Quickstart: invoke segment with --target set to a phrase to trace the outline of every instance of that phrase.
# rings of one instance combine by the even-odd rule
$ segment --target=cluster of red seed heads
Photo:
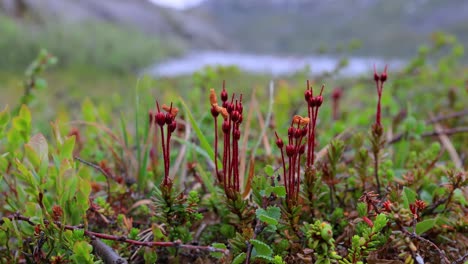
[[[290,126],[288,129],[288,143],[285,147],[283,141],[276,132],[276,144],[281,151],[283,172],[286,192],[288,201],[297,201],[299,196],[301,161],[301,156],[306,152],[306,165],[309,169],[313,165],[314,161],[315,138],[316,132],[315,132],[318,116],[319,109],[323,102],[323,97],[322,95],[324,87],[323,85],[321,88],[320,94],[314,96],[312,88],[310,86],[309,81],[307,81],[307,88],[304,95],[308,108],[308,117],[302,117],[298,115],[294,116]],[[284,153],[286,153],[287,159],[287,164]]]
[[[155,132],[156,134],[159,126],[160,135],[164,164],[164,175],[163,186],[169,186],[171,182],[169,177],[170,159],[170,141],[172,133],[177,129],[177,123],[175,119],[178,112],[178,108],[172,106],[172,102],[169,107],[163,104],[160,108],[158,101],[156,101],[156,111],[149,111],[149,118],[150,128],[154,126]],[[166,134],[164,131],[164,127],[166,127]],[[161,112],[161,108],[165,111]]]
[[[230,100],[225,87],[225,83],[223,81],[223,88],[220,95],[222,104],[218,105],[217,97],[214,88],[210,90],[211,113],[215,121],[215,162],[216,174],[218,181],[223,185],[225,192],[229,197],[233,197],[233,193],[239,193],[240,189],[239,178],[239,142],[241,134],[240,127],[243,120],[243,115],[242,94],[238,100],[233,93]],[[217,118],[220,114],[223,118],[221,129],[223,133],[223,144],[222,165],[221,172],[218,166],[218,125]]]
[[[379,75],[376,70],[374,65],[374,80],[376,84],[376,87],[378,95],[378,101],[376,115],[376,120],[375,124],[380,128],[382,127],[381,122],[381,99],[383,88],[384,83],[387,79],[387,66],[385,67],[383,72]]]
[[[214,118],[215,124],[215,167],[217,180],[223,185],[225,192],[231,194],[240,191],[239,180],[239,142],[241,134],[240,127],[243,120],[242,94],[238,100],[233,93],[230,100],[223,81],[223,88],[220,94],[222,104],[218,106],[217,95],[212,88],[210,92],[211,113]],[[286,146],[276,132],[276,144],[281,151],[284,180],[288,199],[298,199],[300,180],[301,156],[306,153],[306,167],[311,169],[315,160],[315,150],[316,128],[319,110],[323,102],[323,95],[324,86],[322,85],[320,93],[315,96],[308,80],[304,97],[307,104],[308,117],[294,116],[288,131],[288,142]],[[162,112],[158,102],[156,102],[156,111],[149,111],[149,117],[150,127],[154,127],[156,134],[159,126],[164,164],[164,179],[163,184],[166,186],[170,184],[169,174],[170,162],[170,141],[172,133],[176,130],[177,124],[175,118],[178,112],[177,107],[162,105],[161,108],[166,112]],[[381,131],[381,97],[384,83],[387,79],[387,66],[379,76],[374,67],[374,79],[377,88],[378,98],[375,127]],[[222,169],[218,168],[218,123],[217,118],[220,114],[223,118],[221,129],[223,133],[223,140]],[[341,95],[341,89],[333,92],[334,101],[338,100]]]

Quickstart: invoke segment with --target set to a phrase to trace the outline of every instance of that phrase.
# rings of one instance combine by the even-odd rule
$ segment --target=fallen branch
[[[147,242],[130,239],[124,236],[117,236],[84,230],[84,234],[92,239],[98,238],[103,239],[121,242],[131,244],[136,246],[157,247],[172,247],[193,250],[201,250],[211,252],[220,252],[226,254],[230,251],[226,249],[215,248],[211,246],[200,246],[194,245],[184,244],[179,240],[173,242],[153,241],[152,242],[148,241]],[[29,217],[23,216],[19,214],[15,214],[7,217],[8,219],[13,220],[25,221],[31,225],[37,225],[31,221]],[[83,229],[83,225],[77,226],[65,225],[57,221],[52,222],[59,227],[68,230],[78,230]],[[45,219],[44,222],[45,224],[49,224],[51,222]],[[0,225],[4,223],[3,219],[0,220]]]
[[[104,263],[109,264],[125,264],[129,263],[125,259],[121,257],[109,246],[104,243],[98,239],[93,239],[90,244],[92,245],[95,253],[97,255],[102,259]]]

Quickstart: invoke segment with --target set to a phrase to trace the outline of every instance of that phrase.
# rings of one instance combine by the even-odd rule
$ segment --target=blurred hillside
[[[137,70],[162,59],[180,54],[188,50],[233,50],[252,53],[297,54],[310,54],[321,52],[333,54],[348,51],[347,46],[361,47],[352,51],[354,55],[394,57],[410,57],[422,43],[427,42],[433,32],[444,31],[455,34],[464,45],[468,47],[468,0],[391,0],[243,0],[207,0],[198,6],[187,10],[178,10],[157,6],[145,0],[0,0],[0,52],[5,55],[0,62],[0,69],[11,68],[18,64],[22,68],[35,56],[40,47],[45,47],[60,58],[61,65],[67,65],[103,68],[119,71]]]
[[[361,40],[363,46],[357,51],[358,55],[411,56],[421,43],[427,42],[432,32],[437,31],[445,31],[454,34],[468,47],[468,0],[390,0],[327,0],[321,1],[309,0],[208,0],[191,11],[211,18],[212,23],[241,49],[253,52],[272,53],[293,53],[304,54],[322,51],[333,53],[339,45]]]
[[[148,65],[159,59],[180,53],[188,49],[220,49],[229,46],[223,36],[214,27],[195,15],[185,14],[179,11],[160,7],[150,3],[146,0],[107,0],[103,1],[87,0],[0,0],[0,34],[3,38],[0,42],[0,50],[8,54],[0,64],[11,66],[27,63],[34,57],[40,47],[45,47],[58,56],[65,65],[92,65],[119,70],[137,69]]]

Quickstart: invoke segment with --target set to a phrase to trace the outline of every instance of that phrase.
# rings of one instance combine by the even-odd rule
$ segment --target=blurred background
[[[75,89],[62,89],[80,86],[93,86],[91,94],[107,94],[106,86],[124,90],[135,85],[136,77],[146,72],[157,78],[177,78],[190,75],[208,65],[235,65],[243,71],[270,76],[286,75],[309,67],[312,74],[333,70],[346,57],[348,66],[343,69],[342,74],[355,75],[367,73],[374,63],[394,65],[398,67],[416,53],[422,44],[430,42],[439,32],[452,33],[465,48],[468,43],[468,1],[464,0],[339,0],[99,0],[0,0],[0,77],[3,91],[0,101],[2,105],[14,97],[12,81],[19,76],[43,47],[58,58],[58,65],[52,69],[48,78],[60,86],[60,91],[73,94]]]

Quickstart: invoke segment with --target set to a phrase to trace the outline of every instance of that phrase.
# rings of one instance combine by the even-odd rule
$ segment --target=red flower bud
[[[302,130],[300,129],[296,129],[294,135],[295,138],[298,139],[302,136]]]
[[[284,146],[284,141],[283,143],[282,139],[278,138],[277,137],[276,144],[280,149]]]
[[[299,154],[301,154],[301,155],[305,153],[305,144],[304,144],[300,146],[299,150]]]
[[[380,78],[376,70],[375,64],[374,66],[374,80],[375,82],[379,82],[380,80]]]
[[[291,126],[291,127],[288,128],[288,137],[292,137],[294,136],[296,132],[296,128],[295,128]]]
[[[217,111],[215,106],[212,106],[211,109],[211,113],[214,118],[216,118],[219,114],[219,112]]]
[[[311,98],[312,98],[312,94],[311,90],[307,89],[309,90],[306,90],[304,93],[304,97],[306,102],[310,102]]]
[[[415,205],[419,210],[423,210],[426,206],[425,202],[421,200],[417,200],[415,201]]]
[[[227,102],[226,104],[226,108],[228,113],[231,114],[234,109],[234,105],[231,103]]]
[[[338,87],[334,89],[332,93],[332,96],[333,100],[338,100],[342,95],[342,89]]]
[[[276,144],[281,150],[284,145],[284,143],[280,137],[279,139],[279,137],[276,131],[275,130],[275,135],[277,139]]]
[[[237,111],[241,114],[243,113],[243,106],[241,102],[239,102],[236,107]]]
[[[161,112],[159,112],[155,114],[155,121],[158,125],[163,126],[164,126],[166,120],[165,119],[165,114]]]
[[[174,132],[177,127],[177,123],[174,119],[168,127],[170,132],[170,133]]]
[[[413,215],[416,215],[417,211],[416,213],[417,206],[416,208],[415,204],[410,204],[409,207],[410,207],[410,211],[411,211]]]
[[[381,73],[380,78],[380,79],[382,83],[386,81],[388,76],[387,75],[387,66],[385,66],[385,68],[383,72]]]
[[[173,115],[169,114],[171,113],[166,113],[165,118],[166,125],[167,123],[168,125],[171,124],[174,119]]]
[[[238,121],[240,117],[240,113],[236,110],[234,110],[233,112],[232,110],[231,117],[231,118],[233,122],[237,122]]]
[[[222,131],[225,133],[229,133],[230,129],[230,124],[228,120],[224,120],[226,121],[223,121],[222,126]]]
[[[365,223],[366,221],[366,223],[369,227],[373,227],[374,225],[372,221],[367,217],[364,216],[363,219]]]
[[[221,99],[224,103],[225,102],[228,100],[228,94],[225,88],[223,86],[223,91],[222,89],[221,93],[220,97],[221,95]]]
[[[314,97],[315,105],[316,107],[320,107],[322,105],[323,101],[323,96],[321,95]]]
[[[287,145],[286,148],[286,153],[288,157],[292,157],[295,153],[296,151],[295,146],[291,145]]]
[[[54,205],[52,208],[53,216],[52,216],[54,221],[60,221],[62,217],[63,213],[63,211],[61,207],[57,205]]]
[[[240,130],[236,129],[235,129],[233,134],[233,138],[236,140],[239,140],[241,135]]]
[[[389,212],[393,211],[391,209],[392,203],[388,200],[383,203],[383,208],[384,206],[385,211]]]

